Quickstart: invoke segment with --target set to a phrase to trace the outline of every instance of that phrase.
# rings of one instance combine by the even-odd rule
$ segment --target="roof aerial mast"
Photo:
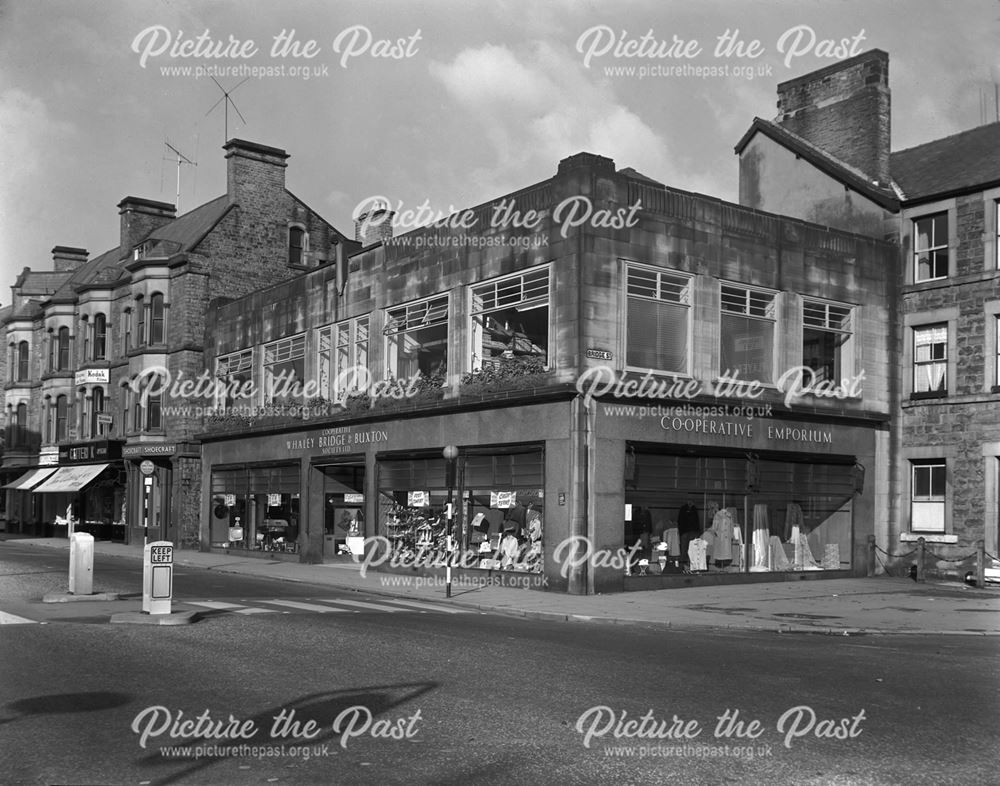
[[[191,160],[180,151],[167,140],[163,143],[176,157],[177,176],[176,181],[176,193],[175,210],[178,215],[181,213],[180,204],[181,172],[181,167],[185,164],[193,166],[197,166],[197,162]]]

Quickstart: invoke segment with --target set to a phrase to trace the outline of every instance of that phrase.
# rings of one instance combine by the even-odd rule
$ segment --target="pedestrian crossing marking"
[[[343,609],[326,606],[321,606],[317,604],[286,600],[273,599],[261,602],[292,608],[310,611],[314,611],[319,613],[336,612],[348,613],[349,609]]]
[[[450,614],[458,614],[469,613],[469,610],[465,609],[448,608],[442,605],[405,600],[394,598],[388,601],[394,604],[412,607],[418,609]]]
[[[339,604],[369,610],[373,610],[387,612],[396,612],[403,611],[403,609],[373,603],[369,603],[337,598],[339,599],[316,599],[324,603]]]
[[[38,621],[22,617],[6,612],[0,611],[0,625],[5,624],[37,624]]]
[[[365,611],[388,613],[411,612],[415,610],[421,613],[434,612],[448,614],[469,614],[472,610],[451,608],[441,605],[416,601],[391,599],[379,603],[340,598],[307,598],[303,600],[272,599],[246,600],[242,604],[208,600],[200,601],[186,600],[178,602],[222,612],[247,615],[266,613],[278,613],[279,609],[256,605],[243,605],[251,603],[260,604],[316,613],[358,613]],[[288,610],[279,613],[290,613]]]
[[[261,613],[277,613],[277,609],[272,609],[252,607],[246,607],[235,604],[215,601],[183,601],[191,605],[200,606],[215,610],[228,611],[235,613],[247,615]]]

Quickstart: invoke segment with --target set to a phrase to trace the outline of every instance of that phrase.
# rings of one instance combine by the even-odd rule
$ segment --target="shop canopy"
[[[35,493],[62,493],[79,491],[98,476],[109,464],[103,463],[101,464],[85,465],[62,467],[50,478],[40,486],[35,489]]]
[[[2,486],[2,488],[13,490],[29,491],[56,472],[57,467],[44,467],[34,469],[25,473],[12,483]]]

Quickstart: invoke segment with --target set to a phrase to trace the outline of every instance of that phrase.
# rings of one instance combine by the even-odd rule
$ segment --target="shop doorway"
[[[323,556],[325,560],[340,558],[350,559],[362,554],[366,528],[364,512],[365,464],[361,461],[356,462],[317,466],[323,477]]]

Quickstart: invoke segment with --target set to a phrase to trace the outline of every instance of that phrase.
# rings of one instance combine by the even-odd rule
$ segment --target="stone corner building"
[[[874,50],[779,85],[778,117],[773,121],[756,119],[740,143],[740,203],[891,239],[900,246],[895,278],[899,293],[891,350],[897,362],[893,388],[892,464],[877,471],[877,481],[888,497],[890,516],[875,525],[878,547],[908,566],[915,541],[922,537],[937,558],[938,573],[962,574],[980,540],[989,554],[997,555],[1000,488],[1000,362],[1000,123],[992,123],[901,151],[890,150],[890,98],[887,53]]]
[[[0,329],[5,337],[3,403],[7,419],[2,473],[7,527],[15,531],[67,535],[71,526],[99,537],[141,544],[145,535],[187,546],[197,545],[200,490],[200,449],[191,437],[202,429],[204,401],[174,399],[151,384],[141,396],[136,381],[150,382],[156,370],[166,369],[166,379],[197,378],[202,372],[206,313],[213,300],[238,297],[336,259],[338,246],[357,247],[284,187],[288,155],[280,149],[235,139],[225,145],[227,164],[226,193],[178,217],[174,205],[129,196],[119,202],[120,243],[92,259],[84,249],[62,246],[53,248],[53,271],[24,270],[12,288],[12,304],[0,312]],[[148,502],[139,466],[147,459],[154,464]]]

